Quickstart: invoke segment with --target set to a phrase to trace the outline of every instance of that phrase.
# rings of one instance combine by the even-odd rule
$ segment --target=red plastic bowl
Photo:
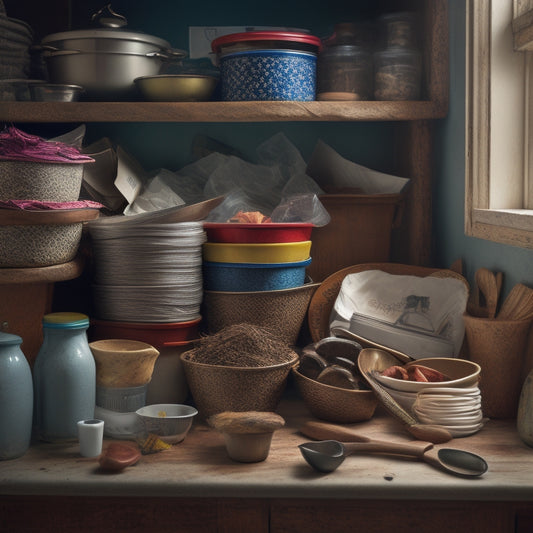
[[[183,343],[198,339],[199,335],[199,325],[202,319],[200,318],[191,321],[168,323],[131,323],[91,319],[90,323],[89,336],[91,340],[96,340],[114,338],[126,339],[142,341],[151,345],[158,349],[174,346],[181,346]]]
[[[208,242],[229,243],[274,243],[297,242],[311,240],[311,233],[314,225],[310,223],[271,223],[261,224],[239,223],[211,223],[205,222],[204,227]]]

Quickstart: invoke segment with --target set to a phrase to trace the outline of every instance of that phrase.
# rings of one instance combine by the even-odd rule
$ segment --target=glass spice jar
[[[379,20],[379,26],[381,30],[383,46],[384,48],[391,47],[418,48],[417,15],[412,12],[395,12],[382,15]]]
[[[374,54],[374,96],[375,100],[389,100],[393,101],[400,100],[419,100],[421,91],[421,53],[417,50],[398,47],[392,47]]]
[[[421,95],[422,67],[422,56],[418,47],[419,37],[417,30],[417,15],[412,12],[397,12],[384,15],[379,19],[381,49],[374,54],[374,100],[419,100]]]
[[[372,57],[368,50],[370,44],[367,25],[352,23],[337,23],[333,35],[323,41],[323,47],[319,54],[317,62],[317,100],[367,100],[372,98]]]
[[[325,48],[319,55],[317,66],[317,100],[368,100],[372,98],[372,59],[370,54],[361,47],[353,45],[338,45]]]

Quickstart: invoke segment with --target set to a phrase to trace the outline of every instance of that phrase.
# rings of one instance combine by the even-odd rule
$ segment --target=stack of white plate
[[[442,425],[449,430],[453,437],[460,437],[470,435],[480,430],[486,421],[483,416],[481,405],[481,394],[478,387],[470,388],[427,388],[417,394],[413,407],[413,412],[421,422],[425,423]]]
[[[99,219],[88,225],[93,244],[94,268],[93,303],[99,319],[126,322],[184,322],[199,318],[203,291],[202,264],[202,246],[206,239],[202,221],[182,222],[168,222],[165,218],[153,216],[120,216]]]

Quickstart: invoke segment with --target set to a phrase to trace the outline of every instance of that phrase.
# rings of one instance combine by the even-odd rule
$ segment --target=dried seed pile
[[[281,341],[269,330],[265,328],[245,323],[228,326],[215,334],[204,337],[199,340],[191,355],[195,361],[200,363],[238,367],[263,367],[287,362],[294,358],[295,353],[288,345]]]

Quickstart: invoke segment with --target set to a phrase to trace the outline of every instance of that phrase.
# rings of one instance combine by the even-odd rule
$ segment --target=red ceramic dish
[[[208,242],[229,243],[273,243],[298,242],[310,240],[312,230],[314,225],[310,223],[273,223],[261,224],[239,223],[211,223],[205,222],[204,227]]]

